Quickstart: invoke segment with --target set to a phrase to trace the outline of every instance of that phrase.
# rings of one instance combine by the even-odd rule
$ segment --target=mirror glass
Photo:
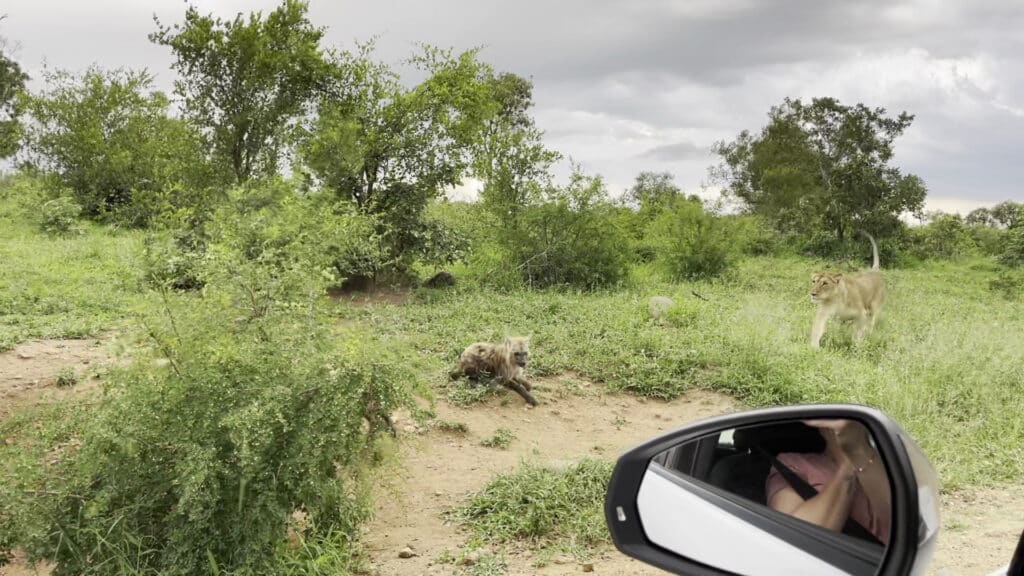
[[[639,518],[649,539],[657,545],[702,563],[742,574],[765,574],[765,563],[777,563],[780,573],[828,573],[875,574],[881,565],[892,524],[891,481],[874,439],[864,424],[852,419],[817,419],[765,424],[725,430],[676,445],[655,456],[649,464],[637,497]]]

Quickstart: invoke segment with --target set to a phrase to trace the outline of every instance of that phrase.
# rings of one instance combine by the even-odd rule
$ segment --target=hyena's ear
[[[823,276],[823,274],[819,272],[813,272],[811,276],[812,282],[815,282]]]

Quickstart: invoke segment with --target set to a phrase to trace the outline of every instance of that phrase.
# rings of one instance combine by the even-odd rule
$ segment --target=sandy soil
[[[89,394],[98,387],[97,373],[102,364],[110,359],[109,340],[92,338],[71,340],[42,340],[26,342],[7,352],[0,353],[0,421],[10,415],[13,411],[38,402],[60,400],[70,395]],[[72,386],[57,387],[56,381],[61,369],[72,368],[78,382]]]
[[[375,572],[381,576],[452,573],[454,566],[434,562],[447,550],[454,553],[469,537],[442,520],[442,514],[482,487],[498,473],[512,471],[524,457],[554,464],[568,464],[586,456],[613,459],[629,446],[693,420],[733,411],[735,404],[729,397],[700,391],[669,403],[624,396],[608,396],[596,386],[569,375],[534,382],[535,395],[543,404],[530,410],[513,393],[470,408],[453,407],[440,400],[437,407],[438,419],[467,424],[468,434],[460,435],[434,430],[403,445],[401,477],[387,490],[377,496],[377,515],[369,527],[366,544]],[[566,559],[538,571],[528,550],[511,550],[505,555],[509,574],[556,574],[581,572],[582,566]],[[654,574],[662,572],[633,561],[610,549],[592,561],[596,574]],[[479,441],[491,437],[499,426],[511,429],[515,437],[507,450],[482,447]],[[408,545],[418,556],[406,559],[398,558],[398,553]]]
[[[738,409],[729,397],[698,390],[670,403],[606,394],[601,388],[571,374],[536,381],[536,394],[544,404],[530,410],[511,392],[469,408],[454,407],[439,399],[437,407],[438,419],[467,424],[468,433],[461,435],[438,430],[418,431],[411,420],[399,418],[397,425],[402,432],[401,461],[377,496],[377,511],[364,540],[374,575],[456,574],[463,569],[436,561],[447,551],[455,554],[468,543],[469,536],[443,520],[442,514],[485,485],[496,474],[514,469],[524,457],[552,464],[568,464],[586,456],[614,459],[621,451],[641,441],[691,421]],[[1024,486],[959,492],[943,498],[943,527],[936,556],[928,573],[942,576],[987,574],[1008,562],[1024,525]],[[94,394],[98,388],[97,374],[111,357],[108,339],[34,341],[0,354],[0,419],[33,403],[70,400]],[[584,565],[564,557],[538,570],[529,549],[491,550],[506,559],[508,575],[584,573]],[[611,548],[600,551],[589,561],[594,574],[616,575],[659,574],[663,572],[628,559]],[[481,447],[480,440],[492,436],[498,427],[510,428],[516,436],[507,450]],[[50,573],[44,568],[37,572],[19,560],[0,569],[0,576],[24,576]],[[55,379],[63,367],[73,367],[80,382],[73,387],[56,388]],[[417,554],[411,558],[401,559],[397,553],[408,546]]]

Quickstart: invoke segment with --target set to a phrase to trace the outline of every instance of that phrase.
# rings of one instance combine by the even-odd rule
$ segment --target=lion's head
[[[817,303],[829,300],[836,294],[842,274],[837,273],[817,272],[812,275],[811,299],[812,303]]]

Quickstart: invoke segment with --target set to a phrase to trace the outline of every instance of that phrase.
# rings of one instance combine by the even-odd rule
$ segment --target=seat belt
[[[758,452],[767,457],[791,487],[806,501],[817,495],[818,491],[781,462],[772,454],[757,446]],[[885,546],[877,537],[858,522],[848,515],[843,530],[847,534]]]

